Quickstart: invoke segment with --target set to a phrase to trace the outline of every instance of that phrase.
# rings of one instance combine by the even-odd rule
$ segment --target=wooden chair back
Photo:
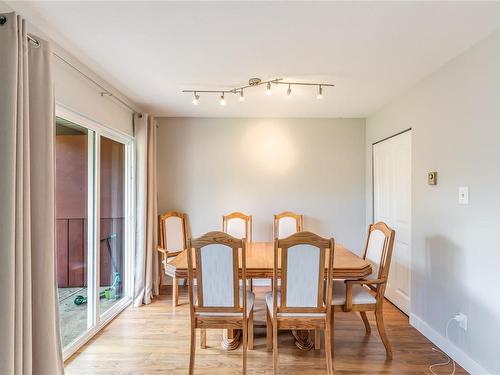
[[[274,257],[273,290],[278,291],[278,279],[281,275],[281,300],[278,306],[277,293],[273,293],[273,317],[280,313],[297,313],[301,314],[318,313],[330,313],[330,309],[332,293],[332,277],[334,246],[334,239],[326,239],[310,232],[300,232],[283,239],[275,239],[274,246]],[[327,278],[326,299],[324,295],[324,286],[325,268],[327,268]],[[281,259],[281,266],[277,265]]]
[[[184,250],[187,246],[187,240],[188,236],[187,231],[187,215],[177,211],[169,211],[159,216],[159,242],[159,246],[169,252],[178,252]]]
[[[225,233],[216,231],[207,233],[200,237],[189,241],[188,262],[188,290],[191,309],[194,314],[201,313],[240,313],[246,316],[246,296],[240,296],[239,278],[240,272],[239,260],[241,256],[241,276],[244,286],[246,281],[246,256],[245,239],[237,239]],[[193,280],[196,279],[197,285],[195,289]]]
[[[274,214],[273,232],[274,238],[282,239],[287,237],[298,232],[303,231],[303,216],[289,211],[286,211],[279,214]]]
[[[222,231],[234,237],[239,239],[246,238],[247,241],[251,243],[252,241],[252,216],[239,212],[234,212],[227,215],[223,215],[222,226]]]
[[[363,258],[371,264],[373,272],[365,279],[370,280],[376,279],[384,282],[376,285],[374,288],[383,295],[389,273],[392,256],[395,235],[395,231],[388,226],[383,222],[377,222],[377,223],[369,225],[367,238]]]

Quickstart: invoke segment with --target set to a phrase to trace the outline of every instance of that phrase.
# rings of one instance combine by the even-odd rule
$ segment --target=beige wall
[[[364,119],[242,119],[160,118],[158,132],[158,205],[160,212],[175,209],[188,212],[193,236],[212,230],[220,230],[222,214],[240,210],[252,215],[254,222],[254,241],[272,240],[272,215],[286,209],[305,214],[305,229],[314,231],[324,236],[333,236],[340,242],[357,251],[361,250],[365,236],[364,151],[365,123]]]
[[[412,231],[411,322],[442,348],[446,349],[473,374],[500,374],[498,339],[500,335],[500,145],[500,31],[452,61],[395,101],[367,120],[366,143],[367,170],[366,181],[367,222],[371,222],[372,212],[371,157],[372,143],[410,127],[412,131]],[[451,346],[444,338],[446,322],[460,311],[468,315],[469,325],[467,332],[460,331],[454,323],[450,327]],[[458,205],[458,186],[469,186],[470,205]],[[426,174],[430,171],[438,171],[438,186],[428,186]]]

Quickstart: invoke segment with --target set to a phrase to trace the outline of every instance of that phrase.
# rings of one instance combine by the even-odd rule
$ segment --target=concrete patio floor
[[[76,287],[74,288],[58,288],[59,296],[59,311],[60,329],[63,348],[72,343],[87,330],[88,305],[86,304],[76,305],[74,302],[75,298],[80,295],[87,297],[87,287]],[[105,298],[100,298],[100,309],[101,313],[105,312],[115,304],[119,300],[109,300]],[[99,291],[103,291],[109,287],[101,287]]]

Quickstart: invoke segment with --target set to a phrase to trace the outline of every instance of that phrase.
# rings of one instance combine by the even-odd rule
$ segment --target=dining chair
[[[273,291],[265,295],[266,304],[267,342],[267,350],[273,349],[273,375],[278,373],[278,330],[325,330],[325,349],[327,369],[327,374],[333,374],[333,364],[331,328],[331,316],[332,278],[334,243],[334,239],[326,239],[310,232],[300,232],[283,239],[275,238],[274,245]],[[327,269],[326,282],[326,297],[324,293],[325,265]],[[281,276],[281,286],[278,290],[278,280]]]
[[[286,211],[279,214],[274,214],[273,230],[274,238],[279,238],[277,239],[285,238],[295,233],[303,231],[303,216],[289,211]]]
[[[189,374],[193,374],[195,358],[196,336],[196,329],[201,328],[202,347],[206,347],[206,338],[205,329],[242,329],[243,357],[243,374],[246,374],[247,360],[247,346],[249,339],[253,341],[253,310],[255,295],[244,287],[246,283],[246,244],[245,239],[238,239],[222,232],[210,232],[198,238],[190,240],[188,255],[188,290],[190,305],[191,327],[190,352]],[[241,278],[243,287],[240,287],[240,271],[239,260],[241,254]],[[193,285],[196,278],[197,287]]]
[[[229,234],[234,237],[241,239],[245,238],[248,242],[252,243],[252,216],[239,212],[234,212],[227,215],[223,215],[222,226],[222,231]]]
[[[233,212],[227,215],[223,215],[222,224],[222,231],[231,235],[236,238],[240,239],[245,238],[250,244],[252,241],[252,215],[247,215],[241,212]],[[248,279],[249,284],[252,291],[253,291],[253,279]]]
[[[160,253],[163,266],[166,269],[169,259],[173,258],[183,251],[186,248],[188,236],[187,215],[177,211],[169,211],[159,216],[159,229],[158,250]],[[178,306],[178,280],[174,275],[172,282],[172,299],[173,307]]]
[[[366,312],[373,311],[375,315],[378,332],[385,347],[387,358],[392,359],[392,350],[385,329],[383,318],[383,309],[384,295],[387,283],[394,243],[395,231],[382,222],[369,225],[368,232],[363,258],[371,264],[373,273],[364,279],[358,280],[335,280],[333,288],[334,292],[332,299],[333,311],[338,312],[342,311],[349,312],[353,311],[359,312],[364,323],[367,334],[371,332],[370,324],[367,318]],[[332,331],[334,325],[332,320]]]

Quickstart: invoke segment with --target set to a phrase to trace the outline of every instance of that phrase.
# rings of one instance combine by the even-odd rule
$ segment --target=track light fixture
[[[291,96],[291,85],[300,86],[317,86],[318,90],[317,99],[323,99],[323,87],[333,87],[335,84],[325,83],[292,82],[285,81],[281,78],[271,79],[273,80],[263,81],[259,78],[252,78],[248,81],[248,85],[237,87],[227,90],[184,90],[181,92],[193,93],[194,97],[192,103],[196,106],[199,102],[199,93],[220,94],[220,100],[219,102],[221,106],[226,106],[225,93],[239,95],[239,101],[245,101],[243,90],[248,88],[255,87],[266,84],[266,94],[271,96],[271,88],[272,84],[277,85],[288,85],[286,96],[287,98]]]
[[[317,95],[317,99],[323,99],[322,85],[319,85],[318,93]]]
[[[194,105],[198,105],[199,104],[199,100],[200,96],[195,92],[194,93],[194,97],[192,101],[192,102]]]

